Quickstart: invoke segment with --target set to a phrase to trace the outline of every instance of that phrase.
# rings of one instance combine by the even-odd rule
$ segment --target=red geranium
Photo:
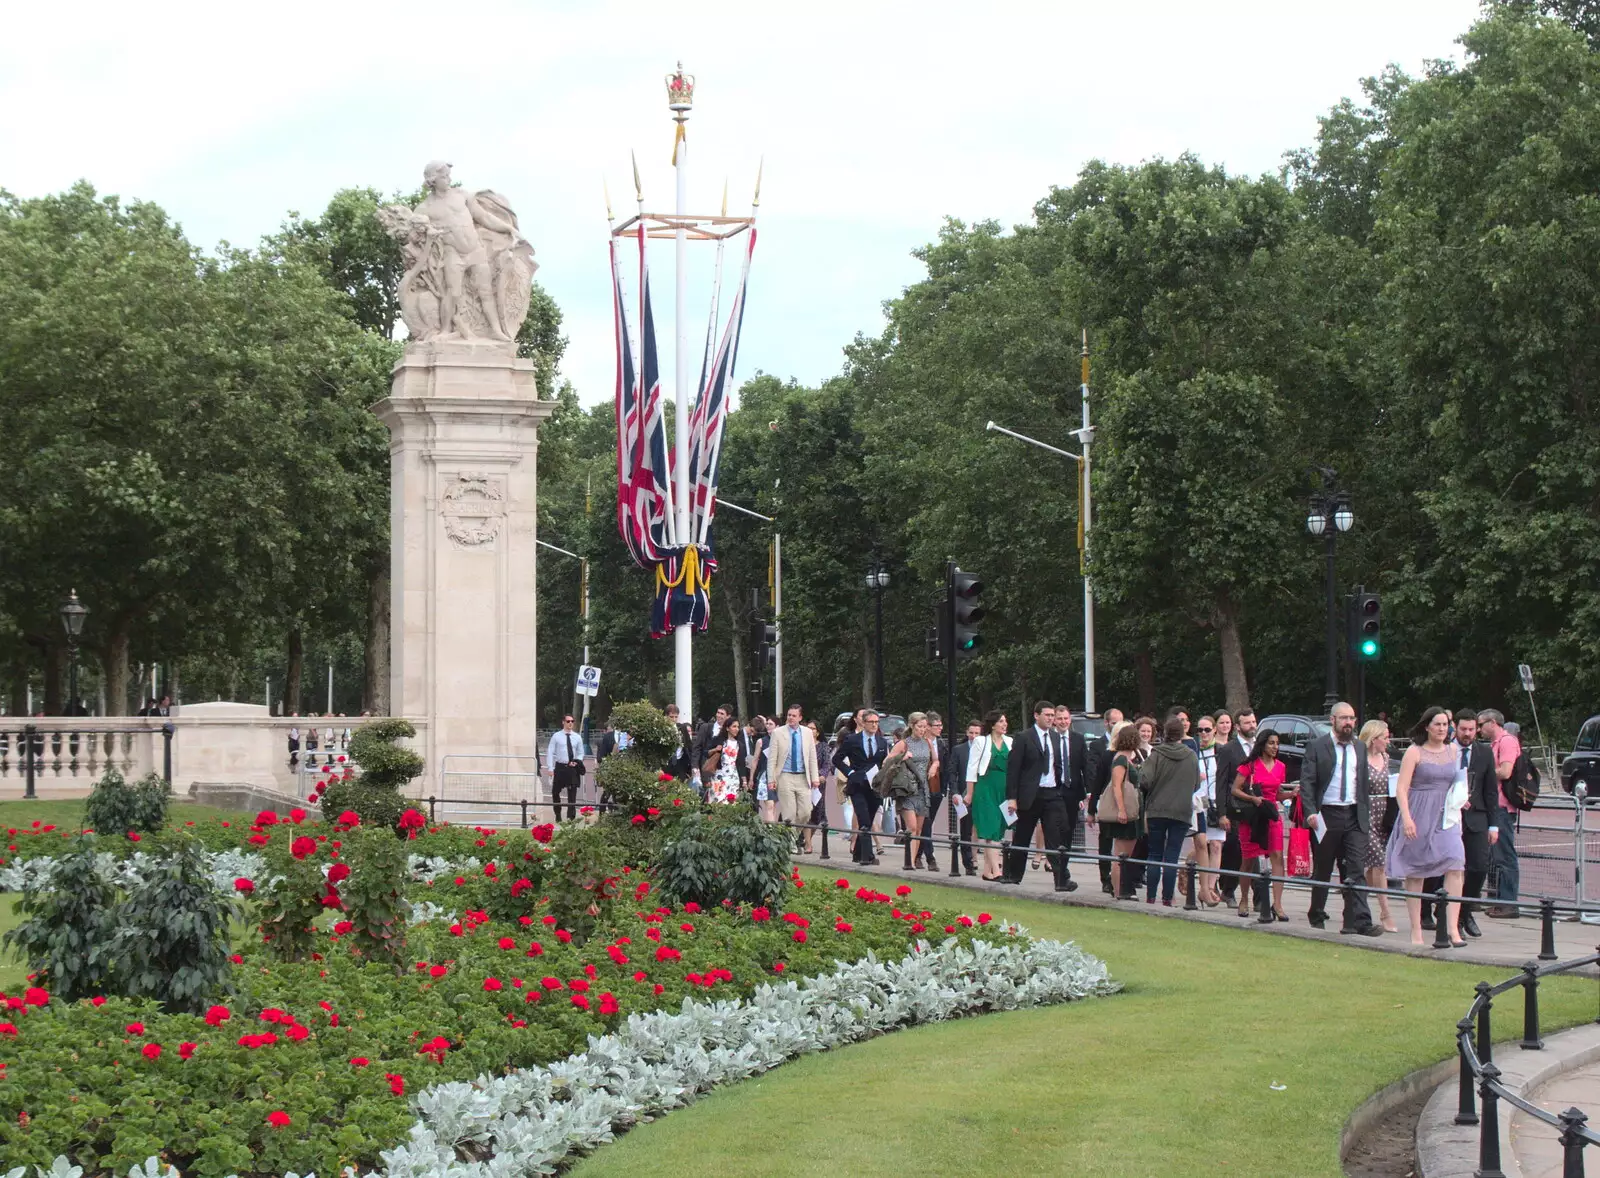
[[[307,818],[307,812],[303,809],[299,808],[295,808],[290,811],[289,817],[291,822],[296,825],[300,824]]]
[[[270,810],[261,810],[256,817],[256,824],[263,826],[269,826],[276,825],[279,820],[275,812]]]
[[[348,864],[341,862],[333,865],[330,870],[327,878],[330,884],[338,883],[349,877],[351,870]]]
[[[179,1055],[182,1060],[187,1060],[191,1058],[197,1048],[197,1044],[193,1042],[182,1042],[179,1047]]]
[[[255,886],[252,880],[242,877],[234,879],[234,885],[236,892],[247,895],[253,892]]]
[[[298,860],[303,860],[316,852],[316,841],[308,836],[298,836],[291,843],[290,850],[293,857]]]
[[[276,1128],[283,1128],[288,1127],[291,1123],[291,1117],[285,1112],[281,1110],[277,1110],[268,1114],[267,1120],[269,1124]]]

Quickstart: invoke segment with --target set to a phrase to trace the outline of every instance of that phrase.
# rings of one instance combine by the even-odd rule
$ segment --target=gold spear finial
[[[758,208],[760,203],[760,194],[762,179],[764,168],[764,155],[758,163],[758,172],[752,204],[752,208]]]
[[[725,176],[724,188],[722,197],[721,216],[727,217],[728,180]]]
[[[614,221],[614,217],[609,192],[608,182],[603,177],[603,190],[606,209],[606,213],[608,222]]]
[[[636,198],[641,205],[642,203],[642,185],[635,152],[630,152],[630,157],[632,161],[632,168],[636,191]]]

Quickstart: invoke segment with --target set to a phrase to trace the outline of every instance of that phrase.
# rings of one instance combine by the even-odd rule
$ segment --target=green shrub
[[[160,830],[165,823],[169,792],[165,782],[153,772],[133,784],[128,784],[115,767],[109,769],[97,783],[86,802],[84,821],[87,828],[106,835],[123,834],[132,831],[151,833]]]
[[[420,755],[397,744],[398,739],[415,737],[416,731],[411,722],[397,718],[386,718],[364,724],[353,733],[350,745],[350,756],[360,768],[362,782],[369,787],[397,790],[422,773],[426,763]]]
[[[101,994],[108,989],[112,938],[116,929],[116,891],[95,869],[96,838],[86,833],[71,840],[71,850],[57,858],[50,884],[38,891],[26,890],[15,904],[15,911],[29,918],[4,934],[4,944],[24,957],[40,984],[71,1000]]]
[[[645,813],[651,807],[664,811],[676,793],[675,782],[661,782],[660,777],[668,758],[678,742],[678,732],[664,714],[646,701],[616,705],[611,714],[612,727],[629,733],[634,742],[625,750],[608,756],[597,766],[596,779],[604,793],[629,815]]]
[[[337,886],[351,930],[347,933],[354,951],[367,959],[397,967],[405,952],[407,919],[412,908],[404,894],[409,846],[391,837],[382,829],[354,830],[344,834],[341,860],[349,865],[352,873]]]
[[[615,730],[628,732],[633,741],[628,752],[635,752],[646,766],[657,771],[664,766],[679,741],[678,731],[662,711],[645,700],[615,705],[610,715],[610,723]]]
[[[348,781],[340,781],[328,786],[322,795],[320,803],[321,811],[327,821],[332,822],[342,813],[352,810],[361,817],[363,826],[375,829],[396,830],[401,814],[413,804],[392,788],[367,786],[361,778]]]
[[[666,897],[677,902],[694,902],[709,908],[728,900],[738,903],[779,905],[790,880],[790,848],[793,839],[785,826],[766,823],[748,806],[716,806],[688,814],[665,838],[655,862],[655,875]]]
[[[164,856],[139,885],[133,887],[115,914],[116,930],[109,947],[113,989],[129,998],[152,998],[168,1010],[197,1013],[226,990],[230,973],[229,921],[234,909],[232,901],[221,896],[211,882],[200,846],[188,840]]]

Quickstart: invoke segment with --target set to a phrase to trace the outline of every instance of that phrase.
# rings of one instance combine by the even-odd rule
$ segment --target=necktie
[[[870,734],[866,737],[865,744],[865,755],[870,760],[875,754],[875,746],[874,737]]]
[[[1061,733],[1052,733],[1054,763],[1054,778],[1058,787],[1063,786],[1065,777],[1064,756],[1064,742]]]
[[[571,734],[567,734],[566,738],[567,758],[569,762],[576,759],[574,753],[573,738]]]

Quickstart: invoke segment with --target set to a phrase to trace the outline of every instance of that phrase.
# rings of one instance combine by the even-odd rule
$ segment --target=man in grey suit
[[[1306,818],[1314,833],[1313,878],[1320,886],[1313,888],[1308,921],[1319,929],[1326,925],[1328,885],[1335,861],[1339,864],[1344,905],[1341,934],[1379,936],[1383,930],[1373,922],[1366,896],[1355,888],[1364,883],[1364,854],[1370,826],[1370,806],[1367,773],[1367,748],[1355,738],[1355,713],[1350,703],[1336,703],[1330,714],[1332,733],[1315,738],[1306,749],[1301,772],[1301,792]]]

